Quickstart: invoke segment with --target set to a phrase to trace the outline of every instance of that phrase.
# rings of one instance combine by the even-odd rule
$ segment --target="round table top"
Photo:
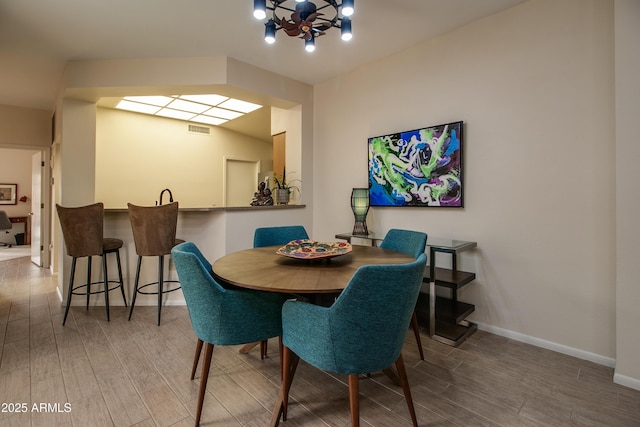
[[[414,261],[414,258],[403,253],[377,247],[353,245],[350,253],[323,260],[305,260],[286,257],[275,252],[283,245],[277,245],[243,250],[226,255],[215,261],[212,268],[215,277],[225,282],[241,287],[265,291],[289,293],[332,293],[339,292],[344,289],[355,272],[360,266],[372,264],[400,264]]]

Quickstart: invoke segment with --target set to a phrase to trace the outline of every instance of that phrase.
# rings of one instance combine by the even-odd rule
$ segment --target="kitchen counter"
[[[179,207],[179,212],[221,212],[244,211],[255,211],[266,210],[268,211],[305,208],[307,205],[274,205],[272,206],[244,206],[222,207],[213,206],[211,207]],[[117,213],[128,212],[127,207],[123,208],[105,208],[103,211]]]

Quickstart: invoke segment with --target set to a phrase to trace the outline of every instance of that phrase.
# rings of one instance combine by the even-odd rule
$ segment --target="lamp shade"
[[[355,223],[352,235],[360,235],[365,236],[369,234],[366,223],[366,218],[370,204],[368,188],[353,188],[351,195],[351,205],[355,218]]]

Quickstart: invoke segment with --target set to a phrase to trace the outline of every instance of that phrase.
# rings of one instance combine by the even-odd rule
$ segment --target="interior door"
[[[41,251],[41,211],[42,202],[41,198],[42,190],[42,174],[43,170],[42,161],[42,152],[37,152],[32,157],[32,173],[31,206],[31,210],[30,214],[31,218],[31,261],[38,266],[42,266]]]

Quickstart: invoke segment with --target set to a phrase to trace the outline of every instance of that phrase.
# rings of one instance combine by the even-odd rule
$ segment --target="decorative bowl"
[[[313,260],[330,258],[346,254],[352,251],[352,247],[351,244],[344,242],[318,242],[311,240],[305,239],[303,240],[295,240],[290,242],[277,250],[277,254],[292,258]]]

